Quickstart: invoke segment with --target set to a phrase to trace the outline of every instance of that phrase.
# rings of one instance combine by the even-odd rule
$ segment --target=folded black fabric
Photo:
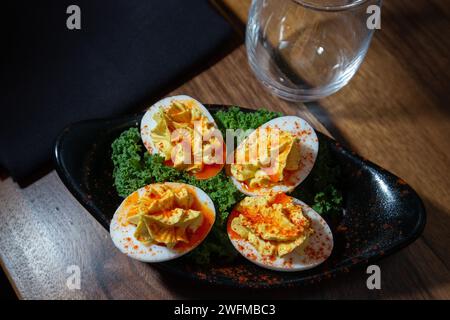
[[[20,180],[51,158],[54,139],[66,125],[79,120],[117,115],[127,112],[139,102],[157,92],[187,72],[193,66],[201,65],[229,39],[232,33],[231,28],[206,0],[166,0],[162,1],[126,0],[103,1],[93,0],[57,0],[53,1],[15,1],[2,5],[2,41],[6,46],[2,53],[2,92],[0,96],[0,165],[7,169],[13,178]],[[73,3],[81,8],[81,30],[70,30],[66,27],[67,7]]]

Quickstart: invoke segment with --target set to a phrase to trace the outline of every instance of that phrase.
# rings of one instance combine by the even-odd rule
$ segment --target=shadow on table
[[[449,88],[448,81],[443,81],[446,73],[448,78],[448,70],[444,70],[448,63],[446,45],[450,45],[450,41],[447,37],[435,38],[442,32],[441,30],[448,27],[448,18],[445,11],[440,9],[438,5],[433,5],[428,1],[423,0],[414,2],[414,6],[405,6],[398,2],[393,2],[389,3],[388,10],[383,10],[383,27],[384,33],[392,35],[390,41],[395,37],[395,46],[396,50],[389,51],[397,57],[399,61],[407,61],[420,60],[422,63],[409,63],[407,67],[416,73],[415,80],[420,82],[423,88],[431,92],[436,97],[438,101],[435,105],[443,108],[443,110],[450,116],[449,97],[448,92]],[[443,63],[441,66],[434,63]]]
[[[422,238],[426,244],[430,249],[441,261],[450,270],[450,251],[447,249],[450,242],[450,211],[442,207],[437,203],[425,198],[423,198],[427,213],[427,223]]]

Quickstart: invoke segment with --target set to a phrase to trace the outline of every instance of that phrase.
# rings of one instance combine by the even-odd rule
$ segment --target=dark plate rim
[[[72,123],[66,126],[56,138],[54,146],[53,159],[57,173],[60,178],[66,187],[82,206],[109,232],[109,225],[101,220],[101,215],[92,200],[89,199],[70,178],[70,172],[66,169],[61,153],[66,135],[74,128],[83,125],[102,122],[128,122],[144,114],[144,112],[108,118],[101,118],[85,120]],[[330,269],[326,273],[332,275],[342,273],[354,268],[372,263],[388,256],[406,247],[418,239],[423,232],[426,224],[427,217],[425,207],[422,200],[417,193],[408,183],[403,186],[408,188],[412,195],[417,198],[419,205],[419,217],[414,228],[405,240],[396,241],[369,257],[362,255],[355,258],[349,258],[341,262],[340,265]],[[188,273],[180,271],[164,263],[158,263],[153,265],[168,272],[172,273],[180,277],[220,286],[239,288],[271,288],[295,286],[299,286],[314,282],[317,279],[322,279],[324,275],[320,274],[311,275],[301,278],[278,283],[269,284],[265,283],[251,284],[230,282],[224,281],[219,283],[198,277],[195,273]],[[327,139],[331,140],[335,145],[349,156],[379,172],[387,173],[399,179],[397,176],[383,168],[341,145],[333,139],[322,133],[316,130],[317,133]],[[209,109],[218,110],[230,107],[232,105],[210,104],[204,104]],[[253,112],[257,110],[237,106],[242,110],[246,112]],[[355,260],[356,258],[357,262],[348,263],[347,260]]]

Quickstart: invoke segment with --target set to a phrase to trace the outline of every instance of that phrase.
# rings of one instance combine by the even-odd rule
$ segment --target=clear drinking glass
[[[359,67],[365,56],[375,28],[369,28],[367,22],[370,16],[367,12],[368,7],[374,5],[381,7],[381,0],[253,0],[250,10],[246,33],[246,45],[249,62],[258,79],[267,87],[277,95],[287,100],[296,101],[308,101],[320,99],[337,91],[347,84]]]

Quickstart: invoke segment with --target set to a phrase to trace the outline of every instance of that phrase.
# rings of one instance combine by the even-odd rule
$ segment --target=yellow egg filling
[[[214,150],[222,150],[222,141],[218,137],[218,132],[213,122],[212,124],[199,108],[194,100],[185,100],[181,101],[174,101],[167,107],[154,114],[153,119],[157,125],[151,130],[150,134],[154,144],[160,153],[170,165],[177,169],[195,173],[202,171],[205,164],[209,165],[217,162],[214,156]]]
[[[301,157],[299,141],[295,136],[288,132],[281,130],[268,127],[262,129],[257,129],[248,139],[237,148],[235,155],[235,163],[231,165],[230,172],[239,181],[244,183],[250,188],[266,187],[281,183],[289,184],[289,173],[299,169]]]
[[[192,191],[185,188],[173,188],[163,184],[159,185],[151,185],[146,187],[143,195],[130,195],[134,200],[129,206],[125,206],[119,218],[119,222],[123,225],[131,224],[136,225],[134,236],[137,240],[147,245],[154,244],[163,244],[169,248],[173,248],[181,242],[188,243],[191,239],[191,235],[195,233],[202,225],[204,221],[204,215]]]
[[[292,199],[284,194],[279,194],[270,196],[247,197],[240,202],[236,207],[232,216],[230,225],[231,231],[252,244],[261,255],[281,257],[291,252],[297,248],[305,244],[312,231],[309,219],[303,215],[301,206],[293,203]]]

